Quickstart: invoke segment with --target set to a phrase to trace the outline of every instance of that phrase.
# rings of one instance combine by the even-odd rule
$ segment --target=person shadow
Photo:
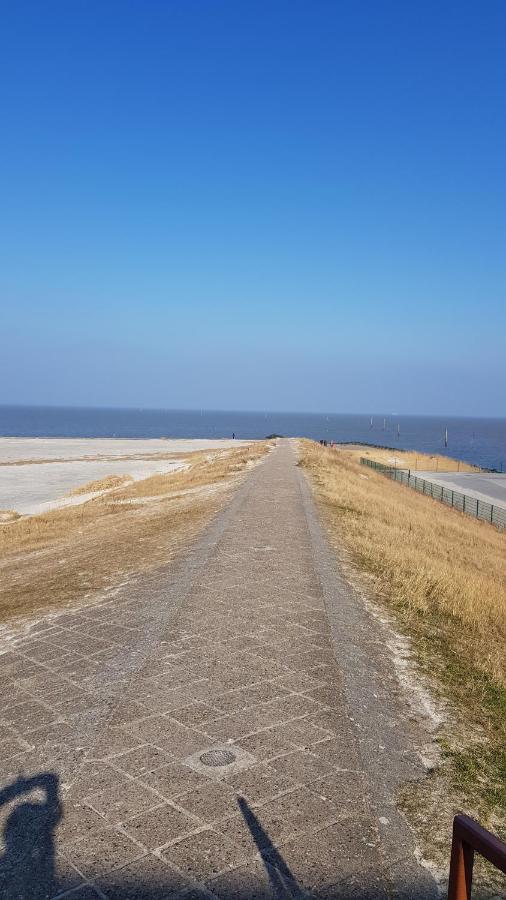
[[[241,813],[258,850],[268,876],[273,896],[278,900],[302,900],[308,895],[299,884],[283,858],[244,797],[239,796],[237,800]]]
[[[57,890],[55,866],[55,830],[62,816],[62,809],[59,794],[59,777],[52,772],[41,772],[34,776],[28,777],[21,776],[0,790],[0,808],[24,798],[21,802],[17,802],[7,816],[3,830],[4,852],[0,854],[0,896],[5,900],[20,900],[25,897],[34,900],[42,900],[53,895]],[[36,792],[41,799],[31,797]]]

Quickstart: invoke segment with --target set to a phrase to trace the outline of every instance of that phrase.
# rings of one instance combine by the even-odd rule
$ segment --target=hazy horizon
[[[388,412],[375,410],[360,410],[356,411],[344,410],[316,409],[312,410],[304,409],[262,409],[252,408],[189,407],[143,406],[98,404],[88,405],[60,404],[0,403],[0,409],[37,409],[83,410],[149,412],[192,413],[247,414],[259,415],[322,416],[333,416],[373,418],[379,420],[387,419],[396,420],[402,418],[420,418],[449,420],[456,419],[480,419],[505,421],[506,416],[487,416],[483,415],[473,416],[458,415],[451,413],[415,413],[403,411]]]

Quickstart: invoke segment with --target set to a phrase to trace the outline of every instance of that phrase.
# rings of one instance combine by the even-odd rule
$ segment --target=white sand
[[[226,448],[246,442],[228,440],[192,439],[161,439],[69,438],[18,438],[0,437],[0,463],[24,460],[47,460],[54,459],[61,460],[100,456],[108,458],[128,455],[165,454],[178,454],[207,449],[212,450]]]
[[[53,508],[82,503],[101,493],[97,492],[68,497],[69,493],[82,485],[113,475],[129,475],[135,480],[141,480],[155,474],[164,474],[186,465],[175,454],[201,450],[218,451],[241,443],[228,440],[138,440],[96,439],[34,439],[0,438],[0,510],[13,510],[24,515],[39,514]],[[9,465],[5,463],[26,460],[54,460],[54,462],[29,462],[18,465]],[[162,453],[174,454],[171,460],[156,459],[156,455]],[[151,459],[137,459],[138,454],[153,454]],[[124,460],[117,457],[131,457]]]

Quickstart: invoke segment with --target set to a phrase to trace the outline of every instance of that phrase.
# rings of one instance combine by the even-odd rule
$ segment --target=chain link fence
[[[506,528],[506,509],[502,507],[440,485],[423,478],[413,475],[408,469],[400,469],[380,463],[364,457],[360,457],[361,464],[377,470],[388,477],[437,500],[462,512],[501,528]]]

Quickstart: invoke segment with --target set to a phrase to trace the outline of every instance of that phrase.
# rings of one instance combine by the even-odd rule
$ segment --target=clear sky
[[[0,403],[21,403],[486,415],[506,415],[506,3],[502,0],[416,2],[291,0],[70,0],[5,1],[1,5],[0,70],[0,298],[1,302]]]

